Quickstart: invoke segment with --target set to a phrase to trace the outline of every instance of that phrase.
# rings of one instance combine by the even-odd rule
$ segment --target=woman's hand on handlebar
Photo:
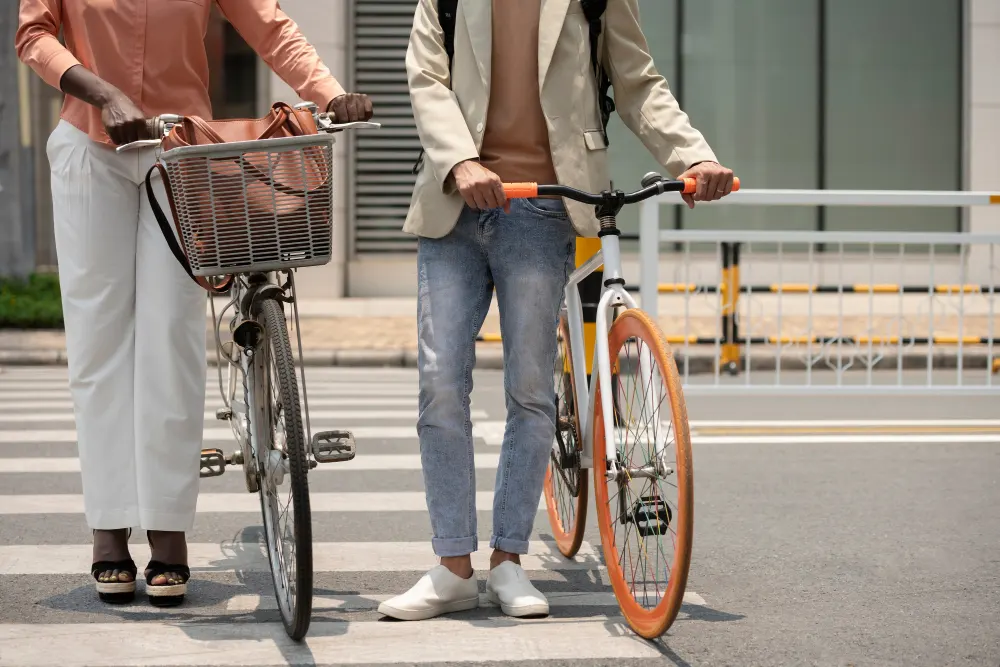
[[[690,209],[694,209],[696,201],[711,201],[720,199],[733,191],[734,177],[733,171],[715,162],[702,162],[693,166],[683,173],[678,180],[692,178],[696,180],[697,186],[694,194],[681,194]]]
[[[146,118],[142,111],[126,96],[120,92],[110,97],[106,103],[101,106],[101,118],[107,132],[112,141],[117,145],[122,145],[145,139],[151,138]]]
[[[145,115],[124,93],[81,65],[75,65],[65,72],[60,81],[60,88],[64,93],[82,100],[100,110],[102,122],[108,135],[115,144],[121,145],[144,139],[150,138],[147,128]]]
[[[369,97],[365,94],[353,93],[345,93],[333,99],[328,106],[327,112],[334,114],[334,123],[364,122],[369,121],[373,115],[373,106]]]

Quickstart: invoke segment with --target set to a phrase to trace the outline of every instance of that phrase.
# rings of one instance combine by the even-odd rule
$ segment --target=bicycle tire
[[[287,462],[287,474],[294,523],[293,542],[295,571],[291,578],[283,568],[288,564],[275,562],[278,546],[274,526],[269,525],[270,510],[278,503],[277,493],[272,494],[264,466],[265,459],[262,453],[274,450],[273,427],[267,430],[271,437],[264,448],[257,446],[260,481],[259,494],[269,563],[279,609],[286,632],[294,640],[300,640],[307,634],[311,619],[313,580],[311,513],[308,486],[308,464],[294,360],[289,337],[281,305],[272,298],[260,302],[256,315],[265,333],[254,359],[255,373],[267,368],[262,377],[269,380],[268,390],[255,393],[256,401],[269,401],[264,413],[272,420],[270,400],[276,388],[285,418],[283,454]],[[294,591],[292,599],[282,599],[282,589],[294,582]],[[262,414],[259,405],[254,407],[253,415]]]
[[[677,500],[673,509],[665,498],[662,485],[658,478],[653,496],[640,495],[631,512],[625,510],[630,506],[621,501],[614,513],[610,505],[609,486],[615,485],[617,497],[630,495],[619,481],[609,478],[605,452],[606,434],[599,385],[594,406],[594,465],[595,501],[605,563],[614,593],[625,618],[635,632],[646,639],[654,639],[662,635],[673,623],[681,607],[690,567],[693,532],[693,466],[688,419],[678,371],[669,347],[660,329],[643,311],[631,309],[623,312],[609,331],[609,349],[613,372],[621,375],[621,352],[629,340],[639,341],[640,357],[643,343],[649,351],[648,359],[656,365],[663,392],[657,406],[666,402],[675,436],[673,450],[675,464],[671,477],[676,477]],[[673,531],[673,562],[669,566],[648,568],[648,563],[642,565],[642,576],[669,572],[661,595],[657,578],[654,599],[659,601],[647,608],[644,604],[650,598],[647,578],[642,581],[641,597],[635,580],[637,567],[630,566],[632,581],[627,580],[622,556],[638,553],[639,561],[648,560],[649,551],[642,535],[642,530],[652,530],[648,523],[640,528],[640,517],[649,522],[651,500],[660,530]],[[631,468],[632,460],[623,450],[616,433],[616,458]],[[634,525],[640,547],[633,552],[628,543],[629,523]],[[641,409],[638,419],[647,434],[651,421]],[[615,531],[616,523],[626,526],[624,540],[619,540]],[[625,475],[624,487],[647,478]],[[650,371],[650,382],[643,384],[643,406],[654,375]],[[630,409],[620,422],[626,430],[633,415]],[[630,433],[626,431],[621,438],[624,446],[628,446]],[[637,446],[642,437],[636,436],[631,441]],[[663,505],[663,521],[659,520],[661,501]],[[654,427],[652,441],[657,441],[658,435]],[[614,410],[623,409],[616,401]]]
[[[559,348],[554,369],[555,388],[557,400],[557,438],[559,438],[560,420],[565,417],[570,421],[565,433],[570,436],[577,458],[574,466],[563,470],[567,474],[576,476],[576,496],[573,495],[571,486],[564,480],[553,459],[556,449],[550,455],[543,488],[547,511],[554,539],[561,554],[567,558],[572,558],[578,553],[585,532],[588,500],[589,478],[581,467],[582,443],[580,439],[580,425],[575,394],[575,378],[572,362],[572,350],[566,314],[561,314],[557,334]],[[566,405],[566,415],[560,414]],[[557,447],[563,446],[557,441]]]

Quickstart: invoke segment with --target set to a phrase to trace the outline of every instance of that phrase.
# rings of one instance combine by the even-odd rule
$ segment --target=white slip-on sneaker
[[[474,575],[468,579],[464,579],[454,574],[443,565],[439,565],[428,572],[407,592],[380,604],[377,610],[382,614],[396,619],[409,621],[424,620],[444,614],[474,609],[479,606],[478,578]]]
[[[487,580],[487,594],[490,601],[500,606],[504,614],[515,617],[529,617],[546,616],[549,612],[549,606],[546,599],[531,583],[521,566],[511,561],[506,561],[491,570]]]

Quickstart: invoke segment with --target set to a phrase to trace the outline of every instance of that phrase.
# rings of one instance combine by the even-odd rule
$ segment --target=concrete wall
[[[968,0],[968,34],[967,56],[968,60],[967,85],[967,189],[1000,193],[1000,72],[1000,0]],[[1000,234],[1000,206],[974,208],[969,214],[969,232]],[[994,246],[994,268],[990,266],[990,256],[988,250],[981,250],[970,258],[970,278],[992,274],[995,282],[1000,267],[1000,246]]]
[[[27,275],[34,267],[34,232],[31,211],[32,194],[30,179],[30,155],[27,149],[28,135],[23,124],[26,78],[16,59],[13,42],[17,21],[17,3],[7,2],[0,9],[0,277]]]
[[[336,78],[347,90],[351,89],[348,32],[351,3],[344,0],[282,0],[282,9],[293,18]],[[300,270],[297,283],[299,295],[305,298],[338,298],[346,295],[346,252],[350,238],[350,227],[348,223],[349,169],[348,156],[349,140],[339,139],[334,148],[335,169],[334,258],[327,266]],[[271,72],[263,77],[269,85],[264,87],[266,104],[278,100],[294,103],[301,101],[291,88]]]

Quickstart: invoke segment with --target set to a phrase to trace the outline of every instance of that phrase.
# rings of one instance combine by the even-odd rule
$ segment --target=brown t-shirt
[[[492,68],[490,101],[480,159],[482,165],[494,172],[505,182],[533,182],[552,185],[557,182],[551,155],[547,126],[540,100],[538,50],[539,28],[542,0],[492,0]]]

